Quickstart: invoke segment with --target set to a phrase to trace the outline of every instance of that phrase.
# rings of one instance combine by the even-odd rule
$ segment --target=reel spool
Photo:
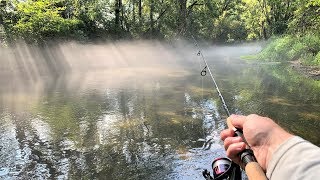
[[[219,159],[215,159],[212,164],[213,176],[215,177],[219,177],[219,176],[224,174],[227,173],[231,166],[232,162],[232,161],[227,158],[217,158]]]
[[[218,158],[213,161],[211,166],[213,171],[213,176],[214,177],[210,176],[210,172],[206,169],[203,171],[203,175],[206,180],[240,180],[242,179],[241,175],[241,171],[239,166],[231,161],[229,158],[227,158],[221,157],[223,158]]]

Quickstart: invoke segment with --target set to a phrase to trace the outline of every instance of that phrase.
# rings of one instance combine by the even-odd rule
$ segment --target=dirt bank
[[[294,60],[296,61],[291,61],[290,63],[292,68],[296,70],[302,74],[308,77],[316,80],[320,80],[320,66],[307,66],[302,64],[300,60]]]

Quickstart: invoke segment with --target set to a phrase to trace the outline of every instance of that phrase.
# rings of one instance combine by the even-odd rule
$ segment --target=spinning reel
[[[227,158],[216,158],[212,163],[213,177],[211,176],[209,171],[206,168],[202,173],[203,175],[206,180],[242,180],[240,167],[229,159]]]

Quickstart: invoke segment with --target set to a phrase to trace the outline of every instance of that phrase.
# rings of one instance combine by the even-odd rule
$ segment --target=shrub
[[[61,16],[61,12],[65,10],[65,7],[60,7],[56,6],[55,1],[50,0],[46,0],[36,1],[27,0],[27,1],[17,4],[17,10],[18,16],[17,23],[13,27],[15,34],[18,38],[22,38],[28,41],[35,42],[52,38],[59,37],[66,37],[70,34],[75,34],[77,28],[82,22],[76,18],[66,19]]]
[[[319,65],[320,57],[319,53],[320,51],[320,37],[314,34],[310,33],[300,37],[286,35],[288,36],[281,37],[274,39],[272,39],[270,43],[266,46],[262,52],[258,54],[258,58],[262,60],[273,61],[289,61],[294,60],[301,59],[304,64],[309,65]]]
[[[259,58],[260,59],[270,61],[287,61],[289,58],[288,52],[291,50],[294,39],[290,36],[286,36],[284,37],[274,39],[276,40],[271,40],[270,44],[260,53]]]
[[[313,55],[316,55],[320,50],[320,36],[319,36],[312,34],[306,34],[306,35],[301,37],[301,40],[304,45],[308,47],[307,48],[306,50],[311,53],[313,53]]]
[[[315,65],[313,63],[314,57],[312,53],[304,53],[301,57],[301,62],[305,65]]]
[[[307,48],[304,44],[298,41],[299,42],[294,43],[291,49],[287,52],[289,60],[295,60],[299,58],[304,52]]]
[[[320,50],[315,57],[313,61],[313,63],[314,65],[318,65],[319,67],[320,63]]]

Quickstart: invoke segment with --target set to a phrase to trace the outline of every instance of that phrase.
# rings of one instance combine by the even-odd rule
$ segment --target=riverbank
[[[320,35],[310,33],[303,36],[288,35],[280,37],[275,37],[270,39],[265,46],[262,51],[257,54],[249,56],[242,57],[242,59],[249,60],[255,60],[267,62],[281,62],[286,63],[288,62],[291,67],[296,70],[303,75],[316,80],[320,80]]]
[[[303,65],[301,61],[300,60],[296,60],[294,61],[290,61],[290,66],[301,74],[307,77],[311,78],[315,80],[320,80],[320,66],[309,66]]]

